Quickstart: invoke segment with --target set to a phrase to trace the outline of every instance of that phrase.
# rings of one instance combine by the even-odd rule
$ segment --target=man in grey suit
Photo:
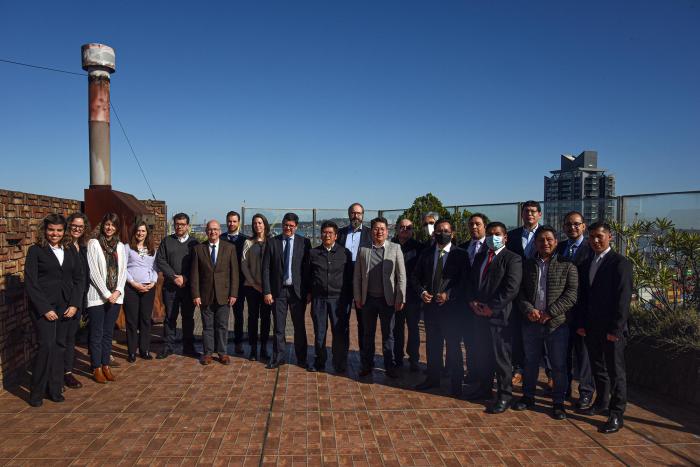
[[[371,220],[372,247],[360,247],[354,271],[353,284],[355,306],[362,311],[365,344],[361,350],[362,368],[359,375],[362,377],[371,374],[374,364],[376,323],[379,316],[381,328],[384,363],[387,376],[395,378],[399,375],[394,367],[393,346],[394,313],[403,309],[405,302],[407,281],[403,256],[400,245],[386,241],[388,232],[388,221],[381,216]]]

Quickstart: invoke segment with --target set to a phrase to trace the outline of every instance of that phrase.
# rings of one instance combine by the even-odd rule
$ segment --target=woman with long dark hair
[[[38,350],[35,358],[30,387],[29,404],[35,407],[41,406],[45,395],[54,402],[65,401],[62,394],[63,384],[64,356],[70,320],[76,315],[82,302],[84,279],[80,260],[74,250],[64,248],[62,242],[67,224],[65,218],[58,214],[50,214],[40,223],[36,244],[30,247],[25,264],[25,284],[30,306],[30,314],[37,332]]]
[[[127,285],[125,291],[124,307],[126,320],[126,328],[128,355],[127,360],[132,363],[136,361],[136,349],[138,341],[139,354],[142,359],[151,360],[150,345],[151,322],[158,276],[154,266],[155,254],[152,236],[146,223],[142,221],[134,225],[129,243],[126,247],[127,261]]]
[[[126,279],[126,250],[124,244],[119,241],[119,233],[120,221],[118,215],[114,213],[108,213],[103,216],[100,224],[98,236],[88,242],[87,256],[90,272],[90,285],[88,293],[88,307],[90,336],[89,341],[91,365],[95,381],[102,384],[116,380],[111,370],[110,359],[114,327],[124,298],[124,290]]]
[[[65,235],[63,241],[64,245],[64,249],[71,249],[76,252],[82,267],[84,281],[83,284],[83,296],[78,311],[73,317],[69,319],[66,340],[66,347],[64,357],[64,385],[72,389],[77,389],[82,387],[82,383],[78,381],[72,373],[74,365],[76,335],[79,329],[82,315],[86,313],[87,303],[87,294],[89,286],[89,269],[87,261],[87,242],[90,232],[90,225],[87,216],[80,212],[70,214],[67,220],[68,235]]]
[[[245,241],[242,252],[241,267],[245,278],[243,295],[247,301],[248,317],[248,336],[250,347],[249,360],[265,360],[269,358],[267,351],[267,342],[270,332],[272,306],[264,303],[262,291],[262,261],[264,253],[270,234],[269,222],[264,215],[256,212],[251,221],[252,236]],[[257,350],[258,338],[258,320],[260,320],[260,348],[259,355]]]

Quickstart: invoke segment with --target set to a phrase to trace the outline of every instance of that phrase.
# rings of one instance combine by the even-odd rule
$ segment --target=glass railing
[[[622,210],[621,221],[625,224],[630,224],[638,220],[645,220],[652,221],[658,218],[669,218],[678,229],[700,231],[700,191],[693,192],[664,193],[621,196],[619,204]]]

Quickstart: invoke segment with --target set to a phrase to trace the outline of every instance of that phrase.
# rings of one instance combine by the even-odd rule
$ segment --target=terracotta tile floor
[[[452,399],[444,390],[421,393],[411,389],[423,377],[404,369],[399,380],[388,380],[379,367],[371,378],[360,381],[356,339],[354,335],[348,374],[308,373],[295,365],[293,346],[287,346],[289,363],[278,370],[266,370],[263,364],[236,357],[231,365],[200,366],[196,360],[178,355],[162,360],[125,362],[123,345],[115,345],[115,353],[122,366],[114,371],[119,381],[102,386],[92,382],[84,371],[88,368],[85,350],[79,348],[79,377],[85,386],[78,390],[67,390],[65,403],[45,402],[41,408],[28,407],[26,385],[0,395],[0,465],[256,465],[344,466],[501,465],[700,465],[700,412],[633,389],[624,429],[615,435],[603,436],[595,430],[604,417],[585,417],[569,412],[568,421],[553,421],[543,396],[536,411],[491,415],[484,413],[484,404]],[[314,332],[308,319],[309,343]]]

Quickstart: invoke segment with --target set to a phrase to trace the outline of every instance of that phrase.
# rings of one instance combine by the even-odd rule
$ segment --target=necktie
[[[443,258],[445,253],[444,249],[439,250],[438,258],[433,279],[433,285],[432,289],[434,294],[439,292],[440,287],[442,278],[442,274],[444,265],[443,262]]]
[[[212,265],[216,266],[216,245],[212,245],[211,256]]]
[[[577,247],[575,243],[571,243],[568,249],[567,254],[567,258],[573,258]]]
[[[285,254],[284,259],[284,282],[289,282],[291,279],[291,250],[290,245],[291,237],[285,237],[284,254]]]
[[[486,277],[489,267],[495,255],[495,254],[494,250],[489,249],[488,255],[487,257],[487,261],[482,274],[482,283],[485,276]]]

